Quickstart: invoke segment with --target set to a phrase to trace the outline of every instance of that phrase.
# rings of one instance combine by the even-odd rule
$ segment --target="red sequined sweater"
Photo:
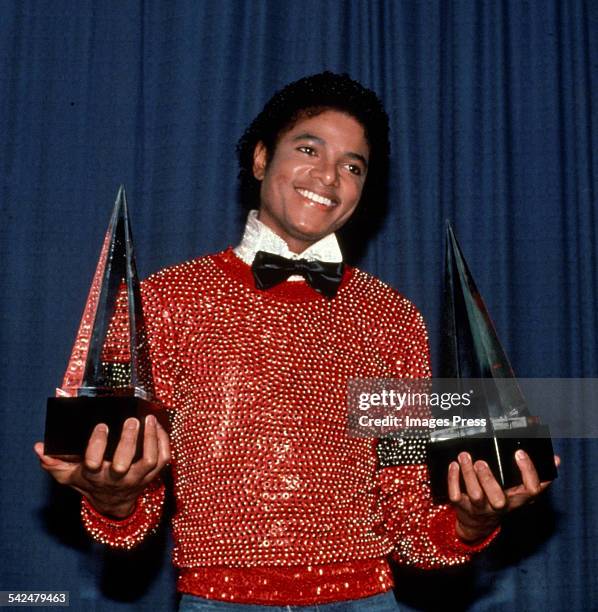
[[[158,272],[143,283],[142,292],[157,395],[172,412],[172,465],[176,504],[173,563],[180,568],[178,589],[204,597],[250,603],[302,605],[369,596],[392,588],[392,577],[386,558],[390,553],[397,561],[428,568],[464,563],[496,534],[474,548],[456,537],[454,510],[431,504],[422,444],[402,449],[390,467],[380,468],[375,439],[349,437],[346,432],[347,382],[351,377],[414,378],[429,376],[429,355],[424,320],[411,303],[376,278],[347,266],[337,297],[328,301],[303,282],[286,282],[265,292],[256,290],[250,268],[229,249]],[[163,486],[156,482],[139,500],[134,514],[120,522],[101,516],[85,500],[82,506],[83,522],[94,538],[115,547],[131,548],[158,525],[164,493]],[[113,358],[118,360],[119,325],[112,326]]]

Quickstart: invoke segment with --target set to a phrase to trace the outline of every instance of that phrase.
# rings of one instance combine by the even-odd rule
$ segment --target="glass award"
[[[98,423],[105,423],[109,430],[105,459],[111,459],[119,441],[124,421],[130,417],[138,418],[141,426],[138,432],[136,459],[142,456],[144,416],[152,413],[166,429],[168,425],[167,412],[155,397],[149,351],[145,328],[128,211],[124,186],[119,189],[81,321],[62,385],[47,402],[45,437],[45,454],[65,459],[76,459],[83,456],[93,429]]]
[[[448,501],[448,466],[463,451],[469,452],[473,461],[482,460],[486,461],[498,482],[506,489],[521,484],[521,475],[514,456],[517,449],[523,449],[532,459],[541,481],[553,480],[557,476],[549,428],[541,423],[539,418],[531,415],[514,373],[451,227],[447,222],[446,234],[443,338],[438,379],[433,382],[445,392],[466,393],[472,398],[468,405],[461,405],[450,414],[436,412],[434,416],[445,417],[446,421],[460,424],[431,431],[427,454],[433,500],[440,504]]]

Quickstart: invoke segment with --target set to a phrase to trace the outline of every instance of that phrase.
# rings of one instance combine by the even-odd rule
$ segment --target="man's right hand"
[[[108,435],[108,427],[104,424],[97,424],[90,437],[83,460],[74,462],[64,461],[44,454],[44,444],[38,441],[34,446],[34,451],[38,455],[41,467],[52,475],[58,482],[72,487],[84,495],[98,512],[120,519],[125,518],[133,512],[138,497],[147,485],[153,481],[170,460],[170,448],[168,435],[153,415],[148,415],[145,422],[143,456],[133,464],[139,427],[139,421],[135,418],[130,418],[125,421],[119,442],[111,462],[104,459]]]

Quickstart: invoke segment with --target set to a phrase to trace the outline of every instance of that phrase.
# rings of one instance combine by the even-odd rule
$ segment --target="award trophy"
[[[154,396],[154,389],[141,303],[139,282],[135,263],[131,231],[124,187],[120,185],[117,197],[75,342],[62,385],[47,402],[45,437],[45,453],[66,460],[83,457],[91,432],[98,423],[107,423],[109,433],[105,459],[111,459],[119,441],[124,421],[131,416],[140,419],[135,460],[142,456],[144,416],[153,413],[164,427],[168,426],[166,411]]]
[[[434,381],[445,391],[450,388],[451,392],[471,392],[473,399],[468,406],[460,405],[457,418],[448,421],[465,424],[431,431],[427,451],[427,457],[433,498],[438,504],[448,501],[447,478],[449,465],[463,451],[470,453],[473,461],[482,460],[487,462],[495,477],[504,489],[521,484],[521,475],[513,454],[521,448],[531,457],[541,481],[551,480],[557,477],[549,428],[541,424],[539,418],[531,415],[510,364],[452,230],[447,223],[446,236],[444,326],[440,373],[441,380]],[[450,415],[436,413],[437,417],[446,417]]]

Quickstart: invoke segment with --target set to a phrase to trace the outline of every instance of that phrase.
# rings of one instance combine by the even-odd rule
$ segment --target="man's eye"
[[[351,173],[356,175],[359,176],[362,174],[362,170],[360,166],[352,164],[349,164],[347,167]]]
[[[312,156],[316,154],[316,152],[312,147],[303,145],[305,146],[302,146],[298,147],[298,150],[308,155]]]

